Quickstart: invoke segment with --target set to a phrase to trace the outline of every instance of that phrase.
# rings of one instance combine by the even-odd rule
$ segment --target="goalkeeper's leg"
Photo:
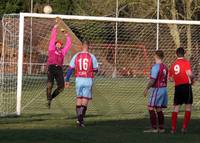
[[[48,82],[47,85],[47,100],[52,100],[52,95],[51,94],[53,86],[53,82]]]
[[[54,91],[52,95],[52,100],[54,98],[61,93],[64,89],[64,82],[63,71],[61,67],[59,67],[55,75],[56,83],[57,81],[57,87]]]
[[[51,95],[52,91],[52,90],[54,82],[54,71],[53,70],[49,65],[48,70],[48,74],[47,79],[48,77],[47,88],[47,92],[46,90],[47,94],[47,104],[48,108],[50,108],[52,97],[52,93]]]
[[[54,80],[54,76],[52,68],[49,66],[48,69],[47,82],[47,100],[51,100],[52,99],[51,94],[53,86]]]

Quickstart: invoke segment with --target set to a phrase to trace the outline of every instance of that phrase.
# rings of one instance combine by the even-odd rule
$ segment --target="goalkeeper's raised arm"
[[[69,34],[67,33],[65,33],[66,38],[66,42],[64,48],[62,50],[63,55],[67,55],[66,54],[69,50],[71,46],[71,42],[72,44],[71,39],[71,38]]]
[[[55,49],[55,45],[57,32],[57,24],[55,25],[54,26],[51,31],[50,42],[49,41],[49,46],[48,50],[50,51]]]

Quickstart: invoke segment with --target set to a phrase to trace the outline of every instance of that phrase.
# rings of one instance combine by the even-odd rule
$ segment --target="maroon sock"
[[[83,117],[85,117],[87,109],[87,106],[82,105],[83,111]]]
[[[79,111],[80,113],[80,108],[81,106],[80,105],[76,105],[76,113],[78,117]]]
[[[76,105],[78,106],[76,106],[77,120],[80,122],[82,122],[82,115],[81,106]]]
[[[149,110],[150,118],[150,120],[152,128],[157,129],[157,119],[156,114],[154,110]]]
[[[164,115],[162,111],[160,111],[158,112],[157,113],[159,126],[159,129],[164,129]]]

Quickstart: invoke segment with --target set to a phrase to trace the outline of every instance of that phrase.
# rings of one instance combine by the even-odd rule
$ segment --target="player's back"
[[[189,61],[185,60],[187,59],[182,58],[178,58],[171,66],[170,69],[169,76],[173,78],[175,82],[176,87],[178,85],[185,84],[189,84],[190,82],[189,78],[187,74],[187,70],[191,70],[190,64]]]
[[[77,54],[75,61],[75,77],[91,78],[94,78],[93,69],[93,65],[92,54],[91,54],[88,52],[81,52]]]
[[[151,78],[155,79],[155,84],[152,86],[155,88],[159,88],[166,87],[167,85],[167,81],[168,69],[166,65],[162,63],[160,64],[155,64],[152,68]]]

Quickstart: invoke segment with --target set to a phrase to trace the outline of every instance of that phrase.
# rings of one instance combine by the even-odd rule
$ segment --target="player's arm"
[[[51,50],[55,50],[56,34],[57,34],[57,25],[54,25],[54,26],[51,31],[50,42],[49,41],[49,46],[48,50],[51,51]]]
[[[93,72],[97,73],[99,68],[97,60],[95,56],[93,55],[92,56],[93,69]]]
[[[148,90],[154,85],[156,80],[154,79],[150,79],[144,91],[144,95],[146,98]]]
[[[74,68],[70,67],[69,68],[67,71],[65,81],[65,88],[68,88],[69,86],[69,84],[70,78],[73,72]]]
[[[150,79],[146,87],[147,91],[148,90],[154,85],[156,80],[154,79]]]
[[[73,71],[75,68],[75,63],[76,55],[74,55],[70,62],[69,68],[68,69],[66,73],[65,84],[65,88],[68,88],[69,87],[69,83],[71,75],[72,75]]]
[[[189,79],[191,84],[194,84],[195,80],[195,78],[192,72],[190,64],[188,63],[186,71],[186,73]]]
[[[66,37],[66,41],[65,46],[62,51],[63,53],[64,56],[69,50],[71,46],[72,42],[70,35],[67,33],[65,33]]]
[[[72,42],[71,38],[69,34],[70,33],[67,33],[66,29],[62,28],[60,30],[64,35],[65,33],[66,38],[66,42],[64,48],[62,50],[63,55],[65,55],[67,53],[71,46]],[[67,26],[66,25],[65,23],[61,18],[57,17],[56,19],[58,24],[62,26],[63,27]]]
[[[56,18],[56,23],[52,29],[51,32],[49,45],[49,49],[47,50],[52,51],[50,50],[55,50],[55,45],[57,33],[57,29],[59,22],[58,18]]]
[[[146,98],[148,90],[152,87],[153,87],[154,83],[155,84],[158,74],[159,70],[159,66],[158,65],[154,65],[151,70],[150,80],[149,81],[144,91],[144,95]]]
[[[187,70],[186,72],[191,81],[194,80],[194,76],[191,70]]]
[[[174,82],[173,75],[173,65],[172,65],[169,70],[168,76],[168,80],[171,82]]]

